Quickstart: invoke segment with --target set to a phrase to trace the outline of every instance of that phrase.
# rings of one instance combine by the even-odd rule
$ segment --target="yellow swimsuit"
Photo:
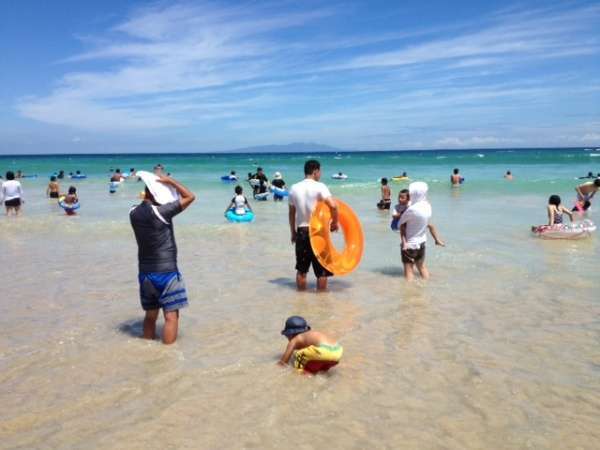
[[[314,373],[321,371],[326,371],[330,368],[338,364],[343,354],[343,347],[336,343],[335,345],[321,344],[317,346],[312,345],[297,351],[295,354],[294,367],[299,370]]]

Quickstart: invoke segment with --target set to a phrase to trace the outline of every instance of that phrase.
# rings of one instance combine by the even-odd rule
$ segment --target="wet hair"
[[[236,173],[237,172],[233,170],[231,171],[230,172],[231,175],[235,175]]]
[[[561,199],[559,195],[551,195],[549,198],[548,203],[551,205],[557,206],[558,207],[561,203]]]
[[[453,171],[454,174],[458,174],[459,173],[459,169],[458,168],[454,168]]]
[[[130,172],[134,172],[135,170],[135,168],[130,168]]]
[[[407,176],[407,172],[405,170],[402,174],[403,177],[406,177]]]
[[[257,170],[257,172],[259,172],[263,171],[263,168],[262,167],[258,167]]]
[[[71,195],[76,194],[76,188],[74,186],[70,186],[68,190],[68,194]]]
[[[388,184],[388,179],[384,177],[384,178],[381,179],[381,184],[384,185],[384,186]]]
[[[600,187],[600,178],[596,178],[594,181],[594,185],[597,187]]]
[[[50,178],[50,182],[51,181],[53,182],[57,180],[57,177],[54,175],[53,174]]]
[[[6,180],[14,180],[15,178],[15,176],[13,172],[11,171],[7,171],[5,175]]]
[[[80,174],[81,173],[79,169],[78,171],[77,169],[76,174]]]
[[[506,175],[511,175],[511,171],[509,170],[507,170]]]
[[[116,173],[120,173],[121,172],[119,168],[118,167],[115,171]]]
[[[320,170],[320,163],[316,160],[309,160],[305,162],[304,169],[304,174],[307,175],[312,175],[315,171]]]
[[[240,185],[236,186],[234,190],[237,195],[241,195],[243,191],[243,189]]]
[[[593,177],[593,175],[594,177],[593,172],[589,171],[591,172],[588,172],[588,177]]]

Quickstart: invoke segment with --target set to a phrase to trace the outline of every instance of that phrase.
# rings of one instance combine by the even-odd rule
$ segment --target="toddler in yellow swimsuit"
[[[287,337],[289,342],[286,349],[279,362],[282,365],[287,365],[294,352],[294,367],[301,371],[312,373],[316,373],[320,371],[326,371],[338,364],[343,354],[343,350],[342,346],[321,332],[311,330],[305,319],[299,316],[291,316],[286,320],[285,327],[280,333]]]

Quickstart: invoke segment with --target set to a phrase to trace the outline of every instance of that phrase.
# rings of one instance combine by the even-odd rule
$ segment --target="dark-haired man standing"
[[[305,179],[292,186],[289,195],[289,222],[292,242],[295,246],[296,260],[296,283],[298,290],[305,290],[307,273],[312,263],[314,273],[317,278],[317,290],[322,291],[327,289],[327,277],[333,275],[318,262],[311,247],[309,235],[309,221],[318,201],[323,201],[330,207],[332,220],[330,227],[331,231],[336,231],[338,227],[338,213],[337,206],[327,186],[319,181],[321,176],[320,162],[313,160],[307,160],[304,167]]]

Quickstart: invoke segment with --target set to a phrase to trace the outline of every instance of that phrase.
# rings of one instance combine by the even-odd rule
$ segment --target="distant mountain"
[[[227,151],[227,153],[308,153],[313,152],[317,153],[322,152],[333,152],[333,153],[349,151],[322,144],[314,143],[289,143],[291,144],[279,145],[269,145],[246,147]]]

